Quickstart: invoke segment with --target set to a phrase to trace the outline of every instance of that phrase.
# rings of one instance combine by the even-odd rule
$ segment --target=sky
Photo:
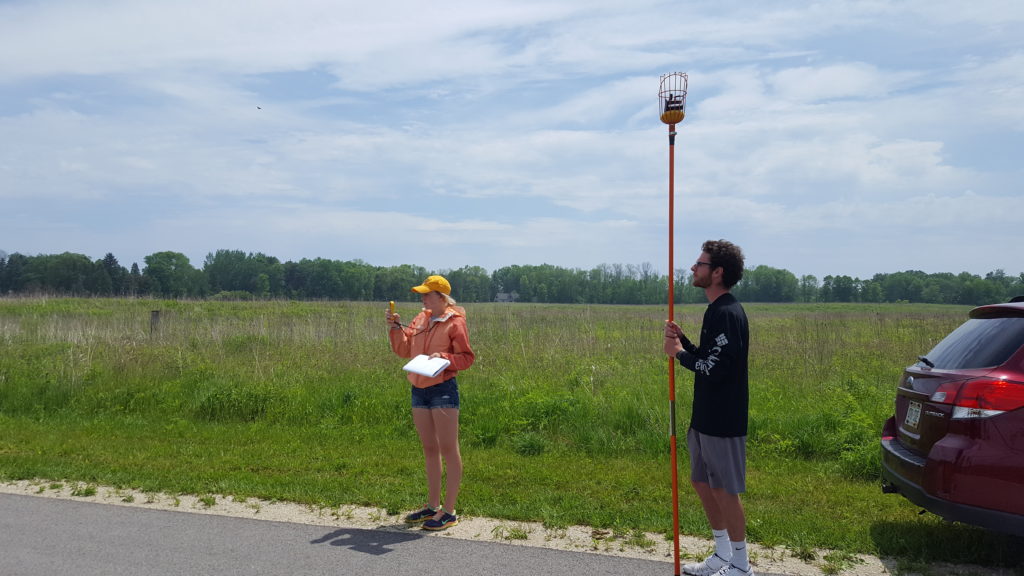
[[[910,270],[938,273],[1024,273],[1024,3],[1017,0],[798,1],[562,0],[340,0],[90,0],[0,1],[0,251],[30,255],[74,252],[98,259],[111,252],[126,268],[159,251],[181,252],[199,269],[208,255],[222,249],[265,254],[285,261],[307,259],[360,260],[378,266],[413,264],[432,271],[544,264],[587,270],[603,264],[649,264],[663,274],[668,270],[669,128],[659,120],[659,79],[668,73],[687,73],[686,119],[678,125],[674,153],[674,267],[690,268],[704,240],[726,238],[743,247],[748,268],[765,265],[802,275],[860,277]]]

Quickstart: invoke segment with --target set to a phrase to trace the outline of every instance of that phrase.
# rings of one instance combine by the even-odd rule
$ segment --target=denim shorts
[[[453,377],[438,384],[423,388],[412,387],[411,398],[412,396],[412,408],[437,409],[459,409],[460,405],[459,393],[455,377]]]

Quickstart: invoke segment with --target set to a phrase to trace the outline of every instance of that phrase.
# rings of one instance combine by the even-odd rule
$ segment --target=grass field
[[[424,500],[421,457],[409,414],[408,384],[386,341],[382,304],[275,302],[256,303],[54,299],[0,299],[0,478],[68,480],[158,491],[268,498],[328,506],[359,503],[396,511],[414,508]],[[576,524],[671,533],[667,359],[661,352],[663,307],[474,304],[467,307],[477,363],[460,376],[462,440],[466,469],[459,509],[471,514],[513,520],[537,520],[554,527]],[[1018,540],[924,516],[903,498],[880,493],[878,437],[882,422],[890,415],[898,373],[965,318],[967,308],[932,305],[747,305],[752,341],[748,493],[745,497],[751,541],[798,550],[822,548],[893,556],[913,563],[925,559],[1013,566],[1024,559]],[[689,417],[692,376],[679,368],[677,378],[681,479],[686,479],[685,429]],[[705,537],[708,532],[698,501],[685,483],[681,491],[681,531]],[[683,328],[696,332],[704,306],[681,307]],[[409,319],[418,307],[398,310]],[[152,323],[152,310],[160,310],[159,324]]]

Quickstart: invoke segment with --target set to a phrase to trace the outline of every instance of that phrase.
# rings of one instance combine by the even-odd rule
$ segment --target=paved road
[[[591,576],[606,575],[664,576],[673,574],[672,563],[428,536],[415,532],[348,529],[119,506],[16,495],[0,494],[0,576],[107,576],[126,573],[133,576],[202,575],[233,576],[350,574],[354,575],[525,576],[576,574]]]

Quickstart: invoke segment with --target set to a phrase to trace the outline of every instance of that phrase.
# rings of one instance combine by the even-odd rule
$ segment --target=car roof
[[[976,318],[982,319],[991,318],[1016,317],[1024,317],[1024,302],[1009,302],[982,306],[972,309],[968,316],[973,319]]]

